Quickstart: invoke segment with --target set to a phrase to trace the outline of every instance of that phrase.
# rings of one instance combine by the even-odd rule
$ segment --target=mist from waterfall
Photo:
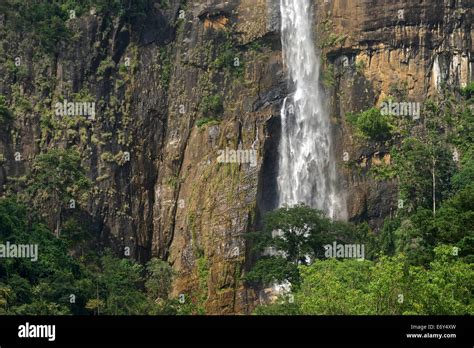
[[[344,219],[346,215],[345,201],[342,195],[337,192],[336,162],[333,155],[331,123],[325,102],[325,96],[319,82],[320,76],[320,55],[313,41],[312,5],[310,0],[280,0],[280,6],[282,22],[281,31],[283,58],[288,70],[290,85],[293,91],[284,101],[281,111],[281,125],[282,133],[279,146],[278,203],[280,207],[286,205],[291,206],[298,203],[302,203],[325,212],[328,217]]]

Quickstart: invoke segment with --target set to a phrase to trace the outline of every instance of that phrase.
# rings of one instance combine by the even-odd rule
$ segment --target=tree
[[[148,302],[144,293],[139,290],[139,286],[143,283],[143,267],[134,261],[126,259],[118,259],[109,252],[101,258],[102,272],[100,279],[100,287],[105,298],[105,307],[103,313],[110,315],[134,315],[145,314],[148,307]]]
[[[435,217],[431,213],[433,212],[425,208],[420,208],[415,212],[408,216],[398,219],[400,221],[393,225],[394,230],[391,234],[394,242],[396,251],[405,254],[409,262],[414,265],[426,265],[434,259],[434,248],[439,244],[452,244],[458,246],[460,255],[467,258],[474,250],[474,246],[472,242],[474,238],[474,185],[471,183],[463,189],[447,200],[441,203],[440,207]],[[391,223],[386,221],[386,225],[382,231],[380,244],[382,246]]]
[[[461,165],[463,166],[452,176],[451,181],[452,191],[456,192],[464,188],[474,182],[474,160],[472,156],[474,155],[474,151],[466,155],[465,161]]]
[[[0,314],[8,314],[8,304],[13,293],[12,288],[9,286],[0,286]]]
[[[0,262],[0,288],[6,287],[13,289],[8,298],[8,309],[9,313],[26,314],[63,314],[67,313],[84,314],[82,303],[86,298],[88,289],[87,282],[83,281],[85,274],[83,267],[70,256],[65,242],[61,239],[56,238],[51,232],[34,214],[30,215],[28,210],[23,204],[19,203],[12,198],[0,199],[0,245],[8,241],[13,244],[35,244],[39,246],[39,251],[37,261],[26,258],[8,258]],[[70,294],[75,294],[77,299],[76,303],[70,303]]]
[[[313,209],[301,204],[293,207],[287,207],[281,208],[267,214],[264,220],[264,239],[262,239],[264,248],[272,247],[282,255],[287,260],[296,264],[307,262],[307,256],[313,257],[322,254],[323,248],[324,232],[329,232],[330,220],[324,217],[322,212]]]
[[[353,314],[372,314],[374,310],[370,295],[368,291],[368,285],[370,281],[370,261],[343,260],[341,261],[333,259],[329,260],[317,260],[311,266],[301,266],[302,284],[295,294],[295,303],[299,306],[301,314],[320,314],[324,315]]]
[[[474,287],[474,265],[463,262],[455,253],[452,245],[442,245],[434,248],[435,258],[427,267],[410,265],[403,253],[393,257],[382,256],[378,261],[338,260],[317,260],[309,266],[299,266],[302,280],[300,287],[292,289],[292,293],[272,304],[267,304],[256,309],[255,314],[284,314],[284,312],[308,315],[392,315],[396,314],[421,315],[474,315],[474,302],[471,297]],[[295,300],[289,304],[286,299],[292,295]]]
[[[277,283],[281,284],[287,281],[294,287],[299,285],[300,281],[300,276],[298,268],[296,264],[288,261],[281,257],[273,256],[266,256],[258,260],[252,269],[245,275],[244,280],[255,283],[260,283],[267,285]]]
[[[166,300],[171,290],[172,283],[174,272],[171,266],[166,262],[156,258],[152,258],[147,264],[146,268],[148,275],[145,285],[148,292],[151,296],[153,300],[159,299]]]
[[[434,216],[436,212],[436,203],[442,200],[450,190],[450,178],[454,172],[455,167],[450,151],[442,144],[438,144],[434,142],[425,142],[413,137],[404,140],[400,150],[395,152],[395,160],[399,181],[399,187],[401,192],[401,196],[409,210],[414,210],[419,207],[431,208]]]
[[[339,242],[345,243],[355,240],[357,234],[352,225],[342,222],[333,222],[320,211],[311,208],[302,204],[291,207],[284,207],[268,213],[264,218],[264,226],[263,231],[249,234],[255,251],[264,256],[259,259],[251,270],[246,276],[246,280],[253,282],[260,282],[266,285],[277,282],[289,281],[293,286],[297,286],[299,282],[299,272],[297,266],[301,264],[307,264],[315,259],[324,257],[325,252],[324,245]],[[363,233],[359,233],[364,238],[368,236]]]
[[[396,229],[400,227],[401,221],[397,218],[393,219],[385,219],[384,224],[379,236],[379,244],[378,248],[384,255],[391,256],[395,255],[396,242],[395,233]]]
[[[38,156],[33,163],[31,172],[28,177],[28,186],[26,191],[34,207],[40,211],[46,212],[47,217],[52,211],[54,216],[53,220],[55,227],[56,237],[60,235],[63,209],[72,202],[80,202],[87,194],[90,183],[82,166],[80,154],[76,151],[71,149],[52,149],[47,152]]]
[[[371,109],[355,114],[348,114],[348,120],[356,129],[360,136],[373,140],[378,141],[383,141],[388,139],[391,137],[394,127],[391,119],[389,115],[385,115],[377,108],[371,108]]]
[[[433,226],[433,219],[432,212],[428,209],[420,208],[408,218],[401,220],[400,225],[394,232],[396,253],[398,254],[402,253],[406,256],[409,263],[416,265],[427,265],[432,259],[434,255],[432,251],[436,236],[436,230]]]
[[[472,263],[470,264],[462,262],[452,245],[440,245],[434,249],[435,255],[434,261],[430,263],[429,268],[425,269],[421,267],[410,267],[410,286],[412,294],[409,298],[409,307],[405,314],[442,315],[470,315],[474,314],[474,303],[472,294],[474,290],[474,267]]]
[[[104,307],[104,303],[102,300],[98,299],[92,299],[88,300],[85,308],[93,311],[95,315],[99,315],[100,313],[100,308]]]

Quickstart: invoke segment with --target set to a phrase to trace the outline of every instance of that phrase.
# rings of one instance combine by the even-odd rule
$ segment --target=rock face
[[[339,139],[336,151],[341,159],[348,159],[346,166],[341,165],[341,173],[345,178],[345,184],[348,190],[348,211],[352,221],[368,220],[372,226],[378,227],[386,216],[396,210],[397,200],[396,181],[376,181],[366,175],[371,166],[382,159],[390,164],[390,158],[384,144],[361,145],[353,135],[345,120],[347,112],[358,112],[380,104],[389,94],[396,95],[402,102],[416,102],[422,105],[427,98],[432,98],[447,84],[455,86],[464,86],[474,78],[473,31],[472,25],[474,4],[469,1],[403,1],[334,0],[320,1],[316,11],[319,22],[318,32],[326,44],[323,49],[328,61],[328,66],[334,66],[334,83],[332,87],[332,110],[337,127],[336,135]]]
[[[261,215],[274,207],[280,105],[286,94],[286,76],[281,59],[278,2],[270,0],[188,1],[171,0],[165,9],[158,0],[144,19],[131,24],[110,16],[85,14],[68,22],[68,26],[75,34],[75,39],[64,44],[55,56],[35,51],[34,40],[26,33],[17,33],[6,27],[5,20],[0,18],[1,59],[0,64],[0,91],[15,108],[15,121],[11,129],[0,129],[0,190],[15,187],[37,154],[53,147],[77,146],[95,186],[87,203],[80,206],[100,246],[109,246],[120,252],[127,247],[131,248],[131,256],[143,263],[156,256],[168,260],[177,273],[172,295],[185,294],[202,305],[208,313],[228,314],[250,312],[258,296],[255,291],[244,287],[241,277],[251,261],[244,233],[259,228]],[[334,82],[329,88],[340,172],[347,187],[350,219],[355,221],[367,219],[375,229],[395,207],[397,198],[396,182],[375,181],[364,174],[374,161],[390,161],[382,144],[360,145],[346,123],[345,113],[366,109],[379,103],[392,88],[406,88],[408,99],[422,103],[446,83],[462,85],[473,78],[473,4],[469,1],[418,1],[320,0],[315,8],[315,37],[323,50],[326,68],[334,67]],[[54,114],[54,104],[63,98],[96,101],[97,120],[76,119],[61,122]],[[221,153],[239,149],[241,154],[256,155],[256,162],[224,163],[218,160]],[[344,152],[356,163],[354,168],[343,163]],[[12,65],[16,57],[21,57],[21,65],[13,70]],[[15,153],[20,153],[22,161],[15,161]]]

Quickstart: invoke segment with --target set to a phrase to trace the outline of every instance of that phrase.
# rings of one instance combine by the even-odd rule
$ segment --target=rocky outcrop
[[[473,32],[472,23],[474,6],[470,1],[444,0],[412,2],[406,1],[333,0],[320,2],[315,10],[319,19],[317,31],[328,63],[326,68],[334,67],[334,82],[331,87],[332,93],[332,111],[337,129],[337,155],[341,161],[340,166],[348,193],[348,208],[350,219],[357,221],[368,220],[373,227],[379,227],[385,217],[392,214],[396,209],[398,196],[396,181],[377,181],[366,174],[371,165],[381,157],[389,161],[385,144],[362,144],[353,134],[346,121],[346,113],[357,112],[379,105],[389,95],[396,96],[401,101],[423,103],[426,99],[435,97],[445,84],[453,86],[464,86],[474,78]]]

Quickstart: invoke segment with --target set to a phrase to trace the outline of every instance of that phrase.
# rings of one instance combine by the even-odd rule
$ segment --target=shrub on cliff
[[[6,101],[4,96],[0,95],[0,127],[4,127],[13,119],[13,115],[12,113],[6,105]]]
[[[203,97],[200,106],[200,111],[202,112],[203,116],[208,117],[215,118],[219,116],[224,110],[223,107],[223,100],[221,96],[216,94],[212,95]]]
[[[392,135],[392,131],[394,127],[390,118],[389,115],[383,115],[381,111],[377,108],[371,108],[371,109],[355,114],[348,114],[348,120],[352,126],[356,128],[357,132],[363,137],[371,140],[378,141],[383,141],[389,139]]]

